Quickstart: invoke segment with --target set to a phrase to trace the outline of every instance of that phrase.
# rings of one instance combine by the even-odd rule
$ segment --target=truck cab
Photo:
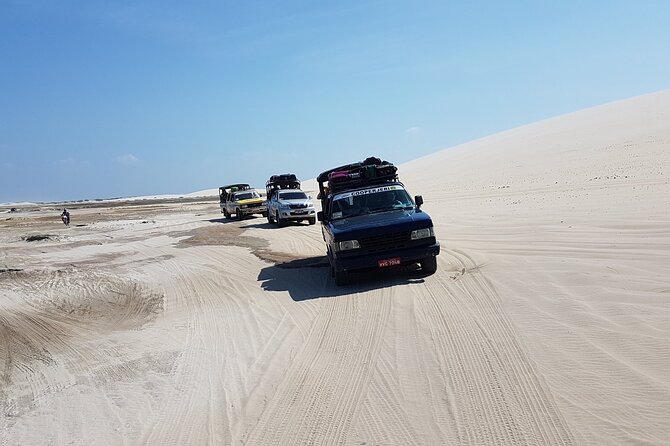
[[[353,272],[414,263],[419,263],[426,274],[433,274],[437,268],[436,256],[440,253],[440,245],[436,239],[431,217],[420,208],[423,202],[422,196],[417,196],[413,200],[403,184],[398,179],[396,166],[376,158],[369,158],[362,162],[339,167],[322,173],[317,178],[322,209],[317,215],[322,224],[322,232],[332,273],[338,286],[350,281]]]
[[[219,188],[220,205],[221,211],[228,220],[234,215],[239,221],[245,216],[255,214],[260,214],[266,217],[266,205],[265,201],[255,189],[251,188],[249,184],[243,183],[234,184],[223,186]]]
[[[266,183],[267,203],[267,218],[269,223],[276,222],[280,227],[291,221],[301,222],[306,219],[310,225],[316,224],[316,213],[314,205],[310,197],[300,189],[300,182],[294,174],[272,175]]]

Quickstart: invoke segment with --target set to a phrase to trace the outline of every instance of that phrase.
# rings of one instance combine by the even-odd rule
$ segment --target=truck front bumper
[[[255,206],[257,207],[252,207],[240,208],[240,212],[244,215],[261,214],[265,214],[267,210],[265,206]]]
[[[278,212],[282,220],[300,220],[312,218],[316,218],[316,211],[312,208],[307,209],[300,209],[282,210]]]
[[[416,246],[394,250],[386,251],[379,253],[362,253],[358,254],[352,253],[348,253],[345,255],[336,255],[330,259],[333,267],[337,272],[345,271],[347,272],[360,270],[379,269],[380,261],[395,260],[399,260],[399,264],[404,265],[418,262],[428,257],[440,255],[440,243],[436,241],[435,243],[430,245]]]

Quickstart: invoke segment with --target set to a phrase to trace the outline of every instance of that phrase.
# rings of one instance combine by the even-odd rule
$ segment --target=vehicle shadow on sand
[[[331,272],[327,257],[323,256],[304,258],[277,264],[263,268],[260,272],[258,278],[263,289],[269,291],[287,291],[293,300],[297,302],[313,299],[342,296],[401,285],[407,285],[423,283],[426,276],[417,266],[398,267],[386,270],[378,270],[353,274],[349,284],[342,286],[337,286]]]
[[[248,224],[241,227],[246,229],[249,228],[272,229],[278,230],[282,228],[275,223],[269,223],[266,219],[264,223],[256,223]],[[298,222],[289,221],[284,223],[285,227],[296,226],[308,226],[308,223]]]
[[[274,223],[269,223],[266,218],[254,215],[246,216],[241,220],[234,218],[227,219],[223,216],[219,218],[207,219],[208,223],[221,223],[225,224],[232,223],[238,223],[240,229],[248,229],[252,228],[263,229],[271,229],[278,230],[283,228]],[[285,227],[296,226],[296,227],[305,226],[310,226],[305,222],[288,221],[284,223]]]
[[[238,220],[234,219],[227,219],[224,217],[219,217],[221,218],[209,219],[205,220],[211,223],[230,223],[239,222]]]

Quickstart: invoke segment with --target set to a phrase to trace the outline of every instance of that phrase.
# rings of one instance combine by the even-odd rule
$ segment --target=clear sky
[[[232,182],[248,182],[260,188],[271,174],[291,172],[306,180],[329,168],[374,155],[398,163],[497,132],[569,112],[670,87],[670,5],[669,1],[398,1],[340,1],[0,0],[0,202],[69,200],[194,192]]]

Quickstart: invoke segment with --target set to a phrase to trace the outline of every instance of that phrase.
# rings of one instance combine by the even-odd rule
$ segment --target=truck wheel
[[[437,258],[434,256],[430,256],[425,258],[420,262],[420,264],[423,272],[430,275],[435,273],[437,269]]]
[[[278,226],[282,227],[285,226],[286,223],[285,220],[280,217],[278,213],[276,216]]]
[[[308,220],[309,225],[314,225],[316,222],[316,218],[314,217],[310,218]]]
[[[226,219],[230,219],[231,217],[230,213],[226,210],[224,208],[223,214],[224,212],[224,216]]]
[[[242,220],[243,216],[243,215],[240,210],[239,208],[237,209],[236,210],[236,216],[237,220]]]
[[[348,284],[350,281],[350,274],[344,271],[338,271],[333,269],[333,273],[335,278],[335,282],[337,286],[342,286]]]
[[[275,223],[274,222],[274,221],[273,217],[272,217],[270,212],[268,211],[266,214],[267,220],[269,224]]]

